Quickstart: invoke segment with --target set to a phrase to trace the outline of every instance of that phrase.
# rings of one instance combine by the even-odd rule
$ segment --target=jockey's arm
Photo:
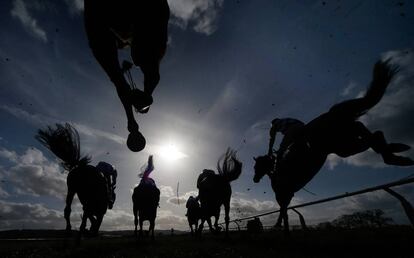
[[[269,133],[270,135],[269,145],[268,150],[268,154],[269,156],[273,155],[273,148],[275,141],[277,132],[278,132],[277,128],[273,123]]]
[[[112,186],[115,186],[116,184],[117,175],[117,171],[116,168],[113,172],[112,177]]]

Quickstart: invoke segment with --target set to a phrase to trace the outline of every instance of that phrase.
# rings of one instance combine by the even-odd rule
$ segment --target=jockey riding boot
[[[130,93],[129,100],[130,102],[138,112],[143,113],[147,113],[151,104],[153,103],[153,99],[152,96],[138,89],[132,89]]]

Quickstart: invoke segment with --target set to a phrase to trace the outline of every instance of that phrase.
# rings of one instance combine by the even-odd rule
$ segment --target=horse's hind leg
[[[193,226],[190,222],[189,225],[191,231],[191,235],[195,234],[194,233]],[[196,229],[197,231],[197,228]]]
[[[84,233],[86,230],[87,223],[87,219],[91,216],[89,213],[89,212],[84,211],[81,219],[82,219],[80,227],[80,233]]]
[[[375,131],[370,138],[370,144],[372,148],[376,152],[381,154],[384,161],[384,163],[391,165],[405,166],[409,166],[414,165],[414,161],[407,157],[396,155],[394,153],[408,150],[410,147],[407,145],[399,143],[395,143],[389,144],[387,143],[385,138],[383,132],[379,131]]]
[[[228,236],[229,225],[230,217],[229,219],[230,206],[230,202],[229,202],[224,205],[225,211],[225,218],[226,232],[226,236]]]
[[[97,214],[97,218],[94,221],[91,226],[91,229],[90,230],[92,235],[97,236],[99,231],[99,229],[103,220],[104,214],[99,214],[98,216]]]
[[[218,223],[219,218],[219,214],[218,214],[214,216],[215,219],[214,224],[214,228],[217,234],[218,233],[220,232],[220,229]]]
[[[143,235],[143,221],[140,217],[139,220],[139,228],[140,226],[139,232],[139,236],[142,237]]]
[[[289,236],[289,230],[288,213],[287,214],[288,207],[289,203],[290,205],[291,200],[293,197],[293,195],[287,194],[283,194],[283,195],[276,198],[280,206],[280,213],[278,221],[278,223],[281,223],[281,220],[283,220],[283,226],[284,234],[285,236]]]
[[[155,223],[155,219],[151,220],[150,221],[149,232],[151,232],[151,239],[154,240],[155,238],[154,233]]]
[[[134,234],[136,238],[137,236],[137,229],[138,221],[137,210],[135,206],[136,205],[132,205],[135,207],[133,207],[134,221],[134,227],[135,225]]]
[[[80,227],[79,233],[77,239],[77,241],[76,241],[79,246],[80,242],[83,232],[84,234],[86,230],[86,228],[87,220],[89,216],[89,213],[88,213],[84,211],[84,212],[82,216],[82,221]]]

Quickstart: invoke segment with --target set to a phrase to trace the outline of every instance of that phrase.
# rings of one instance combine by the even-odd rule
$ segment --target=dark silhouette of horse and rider
[[[204,169],[197,179],[197,188],[199,189],[199,193],[198,197],[201,205],[201,222],[197,230],[201,234],[205,221],[207,221],[211,232],[218,232],[220,229],[218,223],[221,207],[223,205],[225,210],[225,214],[226,236],[228,233],[229,218],[231,194],[232,192],[230,182],[236,180],[240,175],[242,171],[242,162],[239,161],[236,156],[236,151],[229,148],[223,156],[218,160],[217,167],[218,175],[212,170]],[[211,221],[211,217],[215,217],[214,228],[212,226]]]
[[[398,71],[398,68],[392,66],[389,60],[377,62],[374,67],[372,82],[363,97],[345,101],[332,106],[329,111],[317,117],[306,124],[298,120],[290,118],[273,120],[270,132],[270,141],[267,155],[255,158],[255,174],[253,179],[257,184],[264,175],[270,176],[272,187],[275,193],[277,202],[280,206],[280,214],[275,226],[281,226],[282,220],[284,224],[284,231],[288,234],[289,228],[287,210],[289,204],[295,193],[301,189],[317,174],[324,163],[328,154],[334,153],[341,157],[346,157],[363,152],[371,148],[383,158],[385,164],[400,166],[414,166],[414,161],[408,157],[400,156],[395,153],[407,151],[410,146],[400,143],[387,143],[382,131],[371,132],[362,122],[356,120],[366,113],[380,101],[392,79]],[[277,131],[285,135],[278,150],[274,152],[273,147]]]
[[[153,155],[149,155],[148,162],[143,172],[139,175],[141,179],[140,183],[134,188],[132,197],[133,205],[133,209],[135,229],[135,236],[137,236],[137,228],[138,222],[140,227],[139,231],[139,235],[142,236],[143,232],[143,222],[148,220],[150,224],[148,232],[152,234],[151,235],[152,239],[154,239],[154,235],[155,221],[157,213],[157,209],[159,205],[160,195],[160,190],[156,186],[155,181],[149,177],[150,174],[154,169]]]
[[[39,130],[36,139],[58,157],[62,162],[64,169],[68,171],[66,205],[64,211],[64,217],[66,221],[66,229],[69,234],[71,230],[70,216],[71,212],[71,204],[76,193],[83,208],[82,222],[80,228],[80,234],[87,233],[90,235],[97,235],[104,216],[108,208],[111,209],[115,201],[115,188],[117,172],[113,166],[105,162],[99,162],[97,166],[90,165],[91,158],[87,156],[81,156],[79,135],[76,129],[69,124],[56,124],[56,127],[49,127]],[[88,218],[91,224],[89,231],[85,230]]]

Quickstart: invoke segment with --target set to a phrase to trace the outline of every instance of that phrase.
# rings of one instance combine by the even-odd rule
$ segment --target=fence
[[[367,188],[362,190],[357,191],[343,194],[310,202],[289,206],[287,210],[292,210],[299,215],[300,221],[303,229],[307,227],[306,226],[304,218],[299,211],[295,209],[318,204],[319,204],[336,200],[375,191],[383,190],[390,194],[399,200],[410,222],[414,227],[414,209],[412,205],[401,195],[394,191],[389,188],[404,185],[414,183],[414,178],[407,178],[409,179],[404,179],[385,184]],[[240,230],[239,222],[268,215],[273,214],[280,212],[280,209],[271,211],[259,214],[252,216],[236,219],[230,221],[231,223],[235,223]],[[223,221],[220,225],[224,225]]]

